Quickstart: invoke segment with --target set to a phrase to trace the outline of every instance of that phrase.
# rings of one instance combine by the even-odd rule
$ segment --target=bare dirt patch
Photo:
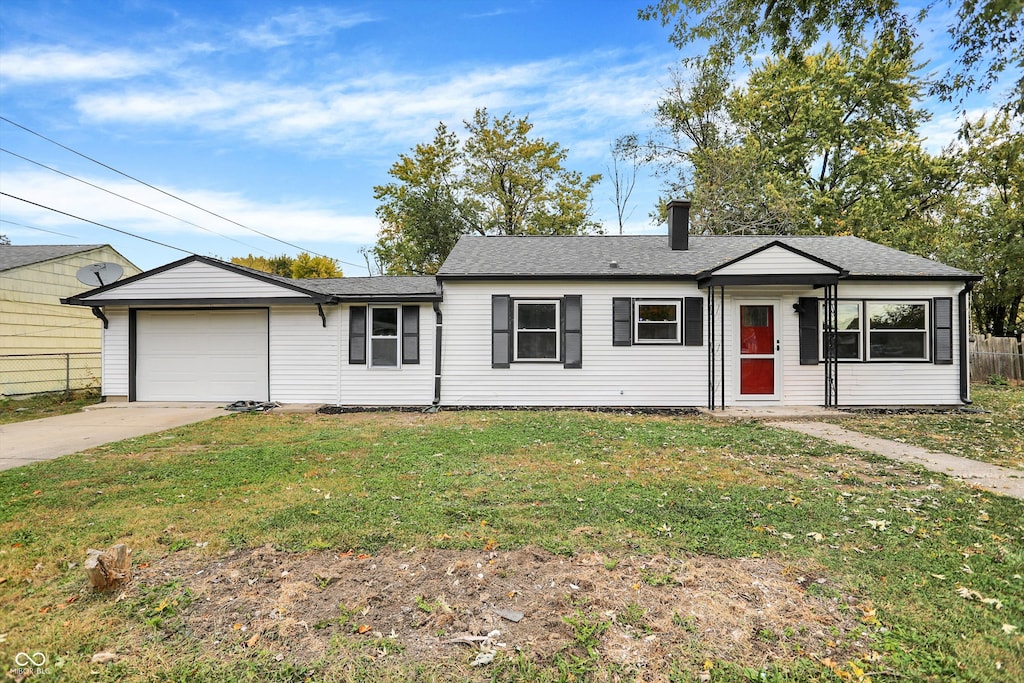
[[[695,668],[708,659],[759,667],[804,656],[842,660],[864,653],[868,644],[857,641],[859,610],[846,608],[857,600],[841,594],[821,570],[788,567],[772,559],[622,557],[588,554],[565,558],[536,548],[508,551],[444,550],[387,551],[373,556],[324,552],[297,554],[266,547],[235,552],[213,561],[175,553],[140,569],[125,598],[173,581],[193,597],[178,615],[175,631],[183,629],[204,653],[222,660],[259,647],[281,661],[311,663],[331,654],[344,656],[353,652],[394,663],[468,663],[482,652],[493,651],[496,657],[525,656],[542,665],[582,644],[581,626],[604,625],[594,631],[600,660],[665,673],[674,665]]]

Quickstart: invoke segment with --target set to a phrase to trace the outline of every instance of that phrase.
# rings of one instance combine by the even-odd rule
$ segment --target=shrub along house
[[[772,405],[953,405],[969,401],[966,347],[969,292],[978,275],[852,237],[690,236],[688,201],[669,204],[669,236],[463,236],[435,277],[387,277],[297,281],[267,275],[203,257],[191,257],[116,284],[66,299],[66,303],[96,307],[110,321],[104,334],[104,394],[138,400],[221,400],[251,399],[350,405],[710,407]]]

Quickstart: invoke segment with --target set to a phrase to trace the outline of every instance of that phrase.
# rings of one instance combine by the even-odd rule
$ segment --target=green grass
[[[972,391],[973,408],[985,411],[977,414],[941,414],[873,415],[842,418],[839,422],[844,426],[868,434],[901,441],[929,449],[999,465],[1024,470],[1024,386],[1005,386],[973,385]]]
[[[715,661],[708,672],[712,681],[820,681],[851,680],[858,666],[878,680],[997,681],[1024,674],[1024,503],[978,491],[933,474],[755,423],[719,423],[701,419],[522,411],[338,416],[233,415],[0,473],[0,662],[26,647],[51,653],[67,680],[450,680],[440,668],[388,665],[375,668],[346,640],[332,656],[308,666],[245,655],[217,662],[200,653],[175,622],[192,598],[172,581],[122,603],[86,592],[80,566],[87,548],[123,542],[134,548],[136,563],[172,554],[215,558],[231,549],[268,544],[293,552],[330,548],[368,553],[409,548],[517,548],[536,545],[562,555],[597,551],[610,558],[650,555],[773,558],[790,567],[817,567],[831,578],[818,592],[860,596],[866,647],[879,661],[823,663],[807,656],[754,669],[741,662]],[[639,673],[616,669],[595,646],[608,618],[581,611],[567,617],[578,642],[548,662],[507,656],[479,677],[495,681],[639,680]],[[135,653],[133,663],[89,668],[88,655],[107,648]],[[634,608],[617,616],[643,637],[643,614]],[[956,594],[960,586],[1000,601],[1001,608]],[[671,681],[695,680],[695,674],[677,662]],[[642,579],[650,585],[668,585],[676,579],[652,573]]]
[[[83,390],[66,394],[62,392],[37,395],[26,398],[20,398],[0,397],[0,424],[6,424],[77,412],[87,406],[95,404],[101,400],[98,390]]]

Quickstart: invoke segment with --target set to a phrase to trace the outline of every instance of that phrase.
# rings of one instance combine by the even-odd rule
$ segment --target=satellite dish
[[[121,278],[124,272],[122,266],[115,263],[105,262],[85,265],[77,271],[76,276],[79,282],[92,287],[103,286],[114,282]]]

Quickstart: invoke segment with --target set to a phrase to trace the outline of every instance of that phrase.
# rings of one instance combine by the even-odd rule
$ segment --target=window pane
[[[556,332],[517,332],[517,359],[556,359]]]
[[[638,304],[638,320],[641,322],[673,322],[677,320],[677,306],[672,304]]]
[[[397,366],[397,354],[398,344],[397,339],[371,339],[371,362],[373,366]]]
[[[398,312],[397,308],[372,308],[372,336],[397,336],[398,324]]]
[[[877,359],[925,359],[926,337],[925,332],[872,332],[870,338],[871,357]]]
[[[518,329],[532,329],[553,330],[557,328],[556,321],[557,317],[556,312],[557,306],[553,303],[521,303],[517,305],[518,323]]]
[[[859,304],[853,303],[840,303],[838,306],[838,319],[837,330],[860,330],[860,308]]]
[[[769,324],[770,306],[741,306],[741,327],[767,327]]]
[[[678,326],[676,323],[657,323],[639,322],[637,328],[638,340],[678,340],[677,334]]]
[[[925,304],[891,304],[869,303],[868,308],[870,316],[870,327],[875,330],[883,329],[894,330],[925,330]]]
[[[860,332],[841,332],[837,333],[836,337],[837,347],[837,359],[858,359],[860,356]]]

